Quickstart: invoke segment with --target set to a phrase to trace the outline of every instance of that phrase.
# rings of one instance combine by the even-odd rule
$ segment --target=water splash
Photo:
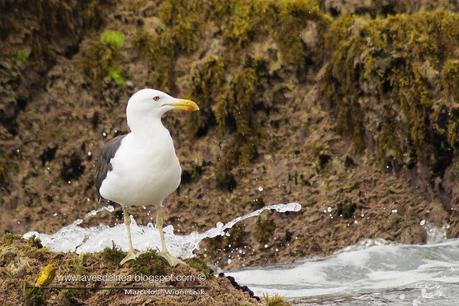
[[[427,237],[426,242],[427,244],[431,244],[441,242],[447,239],[447,231],[450,225],[445,223],[441,228],[439,228],[434,225],[427,222],[425,222],[423,226],[426,231]]]
[[[64,227],[54,234],[46,234],[33,231],[24,234],[24,238],[28,238],[34,235],[40,239],[43,245],[49,247],[52,251],[63,252],[89,253],[102,251],[105,247],[110,247],[114,244],[124,250],[128,250],[128,241],[124,224],[119,224],[113,227],[101,225],[95,227],[85,228],[80,226],[84,219],[89,218],[104,210],[113,211],[113,206],[108,206],[88,213],[83,220],[79,219]],[[206,238],[212,238],[225,235],[229,229],[237,223],[252,217],[258,216],[264,211],[269,210],[273,210],[280,213],[291,212],[297,212],[301,210],[301,205],[297,203],[289,203],[287,204],[276,204],[264,207],[255,211],[239,217],[225,224],[219,222],[216,226],[202,233],[193,232],[188,235],[175,235],[173,227],[171,225],[164,227],[164,234],[168,244],[169,251],[175,256],[186,258],[194,257],[194,251],[199,249],[199,243]],[[131,228],[133,243],[136,249],[143,251],[149,249],[159,249],[160,245],[160,240],[159,233],[151,222],[144,226],[137,224],[131,215]]]

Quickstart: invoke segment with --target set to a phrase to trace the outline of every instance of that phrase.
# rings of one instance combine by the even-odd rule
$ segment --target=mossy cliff
[[[104,16],[104,9],[109,1],[86,1],[82,2],[66,1],[6,1],[0,1],[0,38],[3,42],[0,47],[1,63],[3,69],[0,70],[0,93],[2,97],[2,102],[0,112],[0,121],[9,132],[14,134],[16,130],[15,118],[17,115],[15,109],[23,109],[29,100],[27,89],[33,84],[37,82],[37,75],[46,72],[55,62],[57,56],[71,57],[78,52],[78,46],[84,33],[90,28],[100,26]]]
[[[457,155],[458,117],[456,102],[458,97],[457,92],[458,64],[456,59],[459,54],[459,14],[443,11],[422,12],[411,15],[398,15],[385,18],[376,18],[341,16],[333,25],[327,35],[327,50],[330,60],[322,80],[326,100],[336,116],[338,129],[352,138],[356,149],[373,148],[381,162],[381,166],[410,169],[416,166],[427,166],[433,176],[442,176]]]
[[[393,15],[403,13],[413,13],[422,10],[426,10],[445,9],[453,11],[457,11],[459,8],[457,1],[443,0],[418,0],[414,1],[410,0],[348,0],[344,1],[340,0],[319,0],[321,8],[334,17],[341,15],[349,15],[353,14],[360,15],[368,15],[372,17]]]
[[[11,145],[12,139],[19,134],[17,119],[20,114],[27,106],[33,94],[37,93],[39,88],[45,84],[46,79],[42,77],[55,63],[57,57],[62,56],[70,58],[78,52],[80,42],[88,29],[100,26],[105,14],[103,9],[108,6],[108,1],[15,1],[5,0],[0,2],[0,56],[0,140],[7,141]],[[15,153],[1,147],[0,151],[0,199],[8,192],[17,187],[14,182],[12,170],[19,168],[15,160]]]
[[[199,60],[189,65],[191,75],[179,89],[200,103],[201,113],[193,114],[190,124],[192,137],[203,137],[211,127],[216,125],[222,148],[222,154],[217,170],[217,182],[220,187],[231,189],[231,175],[229,170],[236,165],[251,162],[257,155],[257,147],[263,143],[263,132],[256,120],[256,111],[272,111],[274,101],[263,99],[263,94],[282,70],[289,69],[301,75],[305,74],[309,66],[321,64],[322,58],[320,51],[321,37],[330,22],[329,18],[320,11],[316,2],[307,0],[295,1],[179,1],[173,0],[162,2],[158,7],[154,7],[150,13],[158,18],[154,29],[146,29],[142,27],[136,32],[133,43],[140,56],[148,62],[151,72],[149,76],[152,86],[173,92],[178,91],[176,66],[178,59],[185,57],[194,57],[199,53]],[[265,40],[272,40],[274,44],[271,48],[254,53],[250,50]],[[275,71],[268,65],[278,53],[282,60]],[[206,43],[210,38],[214,41],[211,47]]]

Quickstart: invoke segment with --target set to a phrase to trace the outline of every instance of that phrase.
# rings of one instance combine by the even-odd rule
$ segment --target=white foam
[[[258,296],[279,294],[291,299],[292,304],[309,305],[400,305],[400,295],[418,305],[429,305],[426,301],[435,305],[455,305],[459,297],[459,239],[441,240],[442,234],[434,234],[437,242],[424,245],[402,245],[380,240],[369,240],[363,241],[356,245],[348,247],[329,257],[304,260],[293,264],[267,267],[257,267],[225,273],[232,276],[242,285],[246,285],[255,292]],[[443,230],[429,228],[432,232],[443,234]]]
[[[24,234],[25,239],[34,235],[41,239],[43,245],[48,247],[53,251],[64,252],[89,253],[102,251],[105,247],[110,247],[114,244],[124,250],[128,250],[128,243],[126,231],[124,224],[119,224],[112,227],[101,225],[95,227],[85,228],[80,226],[83,220],[79,219],[72,223],[62,228],[57,232],[53,234],[48,234],[32,231]],[[229,229],[237,223],[249,218],[260,215],[263,211],[272,210],[282,213],[289,212],[297,212],[301,209],[301,205],[297,203],[289,203],[287,204],[276,204],[264,207],[255,211],[239,217],[225,224],[219,222],[216,227],[210,229],[202,233],[193,232],[188,235],[175,235],[172,225],[164,227],[164,233],[168,246],[170,252],[175,256],[185,258],[193,257],[193,252],[199,248],[199,244],[203,239],[208,238],[225,235]],[[131,215],[131,228],[133,244],[136,249],[143,251],[149,249],[159,249],[160,245],[159,233],[151,222],[145,226],[138,225]],[[104,210],[113,211],[113,206],[108,206],[88,213],[85,218],[89,218]]]

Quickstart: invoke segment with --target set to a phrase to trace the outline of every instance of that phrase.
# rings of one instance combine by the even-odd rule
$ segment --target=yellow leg
[[[120,265],[122,265],[127,261],[135,259],[140,253],[135,251],[133,247],[132,241],[131,230],[131,220],[129,215],[125,206],[122,205],[123,212],[124,218],[124,223],[126,227],[127,231],[129,244],[129,248],[127,256],[120,262]]]
[[[171,255],[168,250],[166,245],[163,230],[163,221],[161,208],[161,204],[157,205],[156,222],[156,227],[159,232],[161,241],[161,250],[159,254],[159,256],[163,257],[169,264],[169,265],[174,267],[178,264],[183,264],[187,265],[181,260]]]

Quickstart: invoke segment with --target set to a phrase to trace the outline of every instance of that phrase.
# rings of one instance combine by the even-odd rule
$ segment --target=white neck
[[[168,131],[164,126],[161,121],[161,117],[156,117],[148,118],[147,116],[137,117],[134,120],[128,116],[127,122],[132,134],[139,137],[151,139],[163,134]]]

